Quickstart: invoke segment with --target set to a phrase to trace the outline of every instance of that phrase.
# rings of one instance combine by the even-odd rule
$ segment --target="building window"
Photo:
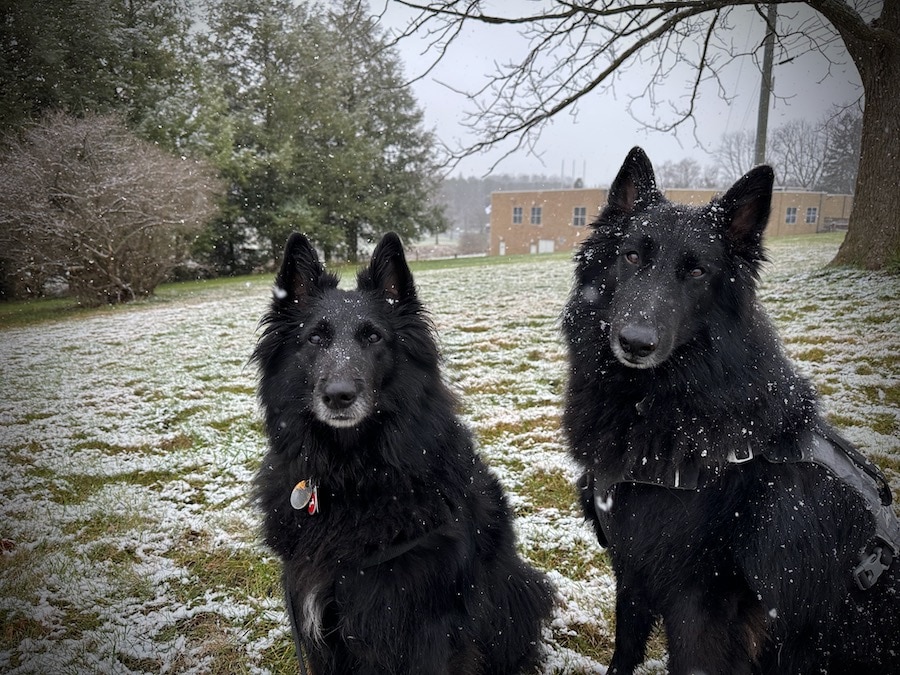
[[[542,215],[542,207],[538,206],[531,206],[531,216],[530,221],[532,225],[541,225]]]
[[[513,224],[522,224],[523,220],[523,207],[513,207],[513,218],[512,220]]]
[[[797,220],[797,207],[787,207],[786,211],[785,224],[796,224]]]
[[[813,224],[817,222],[818,211],[817,207],[808,207],[806,210],[806,224]]]
[[[572,225],[576,227],[584,227],[586,224],[586,207],[574,207]]]

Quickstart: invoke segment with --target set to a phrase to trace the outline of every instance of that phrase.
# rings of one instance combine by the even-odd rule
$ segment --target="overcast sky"
[[[493,173],[560,175],[561,170],[568,177],[583,177],[587,186],[610,184],[630,147],[641,144],[655,164],[692,157],[704,165],[714,163],[712,154],[723,134],[744,129],[755,131],[760,79],[759,67],[751,58],[731,65],[723,75],[733,100],[727,105],[712,87],[703,91],[699,102],[696,127],[687,124],[676,133],[652,132],[633,119],[625,109],[629,95],[639,93],[647,84],[638,66],[632,67],[616,88],[615,95],[594,93],[580,103],[576,117],[564,111],[543,133],[537,148],[541,158],[521,152],[499,162]],[[509,28],[472,24],[433,71],[412,85],[427,124],[444,142],[454,147],[471,139],[462,123],[466,113],[474,110],[472,103],[456,90],[475,91],[483,85],[485,76],[494,71],[495,63],[506,63],[528,46],[525,38]],[[788,120],[803,118],[817,122],[835,105],[847,105],[859,99],[861,90],[855,67],[842,48],[830,50],[831,63],[817,53],[774,67],[776,96],[770,108],[769,130]],[[398,46],[408,77],[421,75],[435,59],[435,53],[422,53],[424,42],[406,38]],[[732,40],[740,47],[751,48],[762,41],[764,22],[759,16],[747,12],[746,18],[734,21]],[[465,159],[453,175],[479,176],[489,172],[503,153],[494,152]],[[386,29],[405,26],[411,12],[389,0],[373,0],[372,11],[380,11],[385,1],[382,23]],[[534,11],[535,0],[507,0],[499,5],[507,15]],[[673,82],[660,98],[661,106],[684,95],[686,81]],[[791,5],[781,11],[793,13],[793,22],[798,24],[797,12],[813,13],[804,6]]]

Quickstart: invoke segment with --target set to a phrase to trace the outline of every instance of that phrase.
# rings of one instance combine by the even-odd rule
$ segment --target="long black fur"
[[[283,580],[291,620],[313,674],[515,673],[534,666],[539,654],[541,622],[549,616],[553,592],[546,578],[517,556],[511,514],[499,483],[475,452],[470,433],[456,416],[456,401],[441,377],[439,355],[430,323],[419,301],[398,236],[388,233],[376,248],[369,266],[358,273],[356,290],[337,289],[338,278],[325,271],[308,239],[296,233],[288,242],[270,310],[264,318],[265,329],[253,356],[260,374],[258,391],[270,445],[256,478],[256,498],[264,516],[264,540],[283,560]],[[318,485],[318,513],[291,508],[291,491],[301,479]]]
[[[900,673],[900,562],[895,562],[870,591],[856,589],[851,573],[873,536],[874,520],[858,493],[816,464],[796,461],[812,433],[833,434],[818,412],[814,388],[794,371],[754,294],[761,263],[765,260],[761,239],[770,209],[773,173],[768,166],[754,168],[721,197],[700,208],[671,203],[657,190],[652,166],[640,147],[633,149],[610,189],[608,202],[576,256],[575,282],[562,319],[570,363],[563,424],[573,458],[586,470],[580,482],[583,509],[609,551],[617,581],[616,638],[610,673],[631,673],[642,661],[653,622],[661,618],[667,638],[670,673],[759,673]],[[679,476],[699,476],[696,489],[673,489],[671,479],[677,469]],[[744,456],[749,447],[756,457],[743,465],[727,462],[729,452]]]

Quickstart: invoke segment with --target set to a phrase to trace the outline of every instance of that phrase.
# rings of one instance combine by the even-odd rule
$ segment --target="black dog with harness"
[[[761,242],[770,214],[774,174],[769,166],[752,169],[721,196],[700,207],[672,203],[657,189],[652,164],[638,147],[630,153],[609,191],[608,201],[576,255],[574,283],[562,320],[570,360],[563,425],[572,458],[581,466],[581,507],[608,553],[616,580],[616,644],[609,670],[617,675],[633,673],[644,660],[650,632],[660,619],[666,635],[669,673],[679,675],[701,672],[740,675],[816,673],[900,673],[900,531],[883,474],[834,432],[822,417],[813,385],[794,369],[755,294],[765,253]]]

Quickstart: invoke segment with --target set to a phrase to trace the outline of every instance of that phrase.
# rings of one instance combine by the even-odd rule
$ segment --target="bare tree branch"
[[[627,110],[636,119],[635,105],[643,99],[661,116],[655,121],[638,120],[649,128],[670,133],[694,118],[703,83],[715,83],[720,96],[728,97],[727,89],[720,76],[723,68],[737,59],[755,55],[760,45],[744,51],[727,42],[726,16],[737,8],[746,7],[761,12],[756,0],[653,0],[633,2],[555,0],[544,11],[518,15],[486,11],[482,0],[393,1],[418,13],[396,39],[425,34],[430,41],[426,51],[437,50],[436,57],[419,77],[429,74],[450,52],[450,47],[468,23],[517,28],[528,44],[528,51],[516,61],[499,66],[476,91],[460,92],[472,98],[474,109],[463,121],[476,140],[451,151],[454,163],[469,155],[513,144],[504,157],[525,147],[533,152],[543,127],[557,114],[573,111],[590,93],[614,88],[618,76],[637,61],[655,64],[642,94],[631,98]],[[850,35],[867,40],[875,39],[880,29],[866,17],[874,11],[875,0],[855,0],[856,8],[837,0],[808,0],[807,4],[822,15],[803,21],[780,21],[776,29],[782,63],[815,51],[825,54],[829,70],[840,63],[828,57],[828,47]],[[658,100],[656,88],[677,75],[686,85],[683,106]],[[798,16],[795,9],[785,17]],[[776,4],[798,5],[780,0]]]

